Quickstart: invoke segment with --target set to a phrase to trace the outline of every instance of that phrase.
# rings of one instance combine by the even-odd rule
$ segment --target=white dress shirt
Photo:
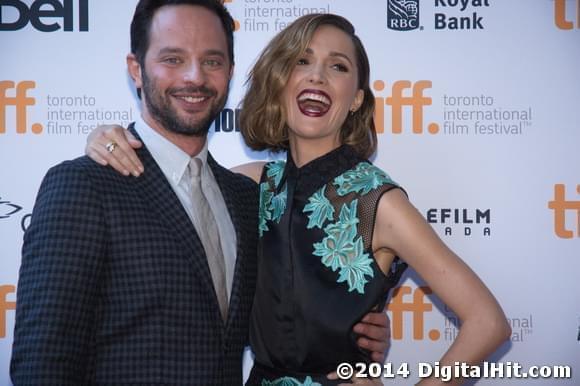
[[[194,216],[192,205],[191,182],[188,170],[188,166],[191,157],[177,146],[149,126],[139,117],[135,123],[135,129],[169,182],[191,220],[196,230],[202,228],[204,223]],[[207,162],[208,146],[206,141],[204,146],[196,157],[202,161],[202,189],[208,201],[210,208],[214,215],[220,234],[220,243],[224,255],[225,263],[227,291],[229,302],[232,286],[236,259],[237,241],[235,230],[221,191],[213,174]]]

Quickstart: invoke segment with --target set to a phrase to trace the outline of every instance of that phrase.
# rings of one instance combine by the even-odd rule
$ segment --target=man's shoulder
[[[66,160],[49,168],[43,180],[44,184],[49,183],[58,185],[75,187],[90,186],[98,190],[100,186],[111,186],[111,182],[115,180],[120,182],[131,179],[118,173],[108,166],[102,166],[86,156],[81,156],[74,159]]]

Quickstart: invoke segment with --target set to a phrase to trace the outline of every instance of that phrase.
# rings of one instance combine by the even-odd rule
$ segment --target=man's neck
[[[199,136],[190,136],[176,133],[168,130],[163,127],[157,122],[144,114],[142,117],[145,123],[158,133],[174,144],[186,153],[192,157],[196,156],[203,148],[207,139],[207,135]]]

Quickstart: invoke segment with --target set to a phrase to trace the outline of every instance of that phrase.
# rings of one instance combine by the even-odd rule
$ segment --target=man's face
[[[154,128],[158,127],[171,132],[192,136],[202,136],[206,135],[212,122],[223,108],[227,97],[229,82],[233,69],[228,57],[228,51],[225,33],[218,17],[210,11],[200,6],[182,5],[162,6],[154,15],[150,31],[150,43],[144,59],[144,65],[137,68],[134,77],[137,87],[142,87],[143,117]],[[129,58],[129,67],[133,76],[131,60]]]

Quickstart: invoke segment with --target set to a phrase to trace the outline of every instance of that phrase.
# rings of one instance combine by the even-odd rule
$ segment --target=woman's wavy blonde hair
[[[369,61],[366,52],[351,23],[341,16],[330,14],[309,14],[299,18],[274,37],[262,52],[249,74],[247,81],[247,91],[241,103],[240,123],[242,136],[249,147],[254,150],[269,150],[275,152],[285,151],[289,149],[288,130],[285,112],[282,101],[283,92],[291,73],[300,57],[306,50],[315,32],[320,26],[329,25],[337,28],[346,33],[352,40],[355,50],[358,75],[358,88],[364,91],[363,103],[357,111],[348,115],[341,129],[340,137],[341,143],[350,145],[363,157],[367,158],[376,151],[377,137],[373,118],[374,110],[374,96],[369,85]]]

